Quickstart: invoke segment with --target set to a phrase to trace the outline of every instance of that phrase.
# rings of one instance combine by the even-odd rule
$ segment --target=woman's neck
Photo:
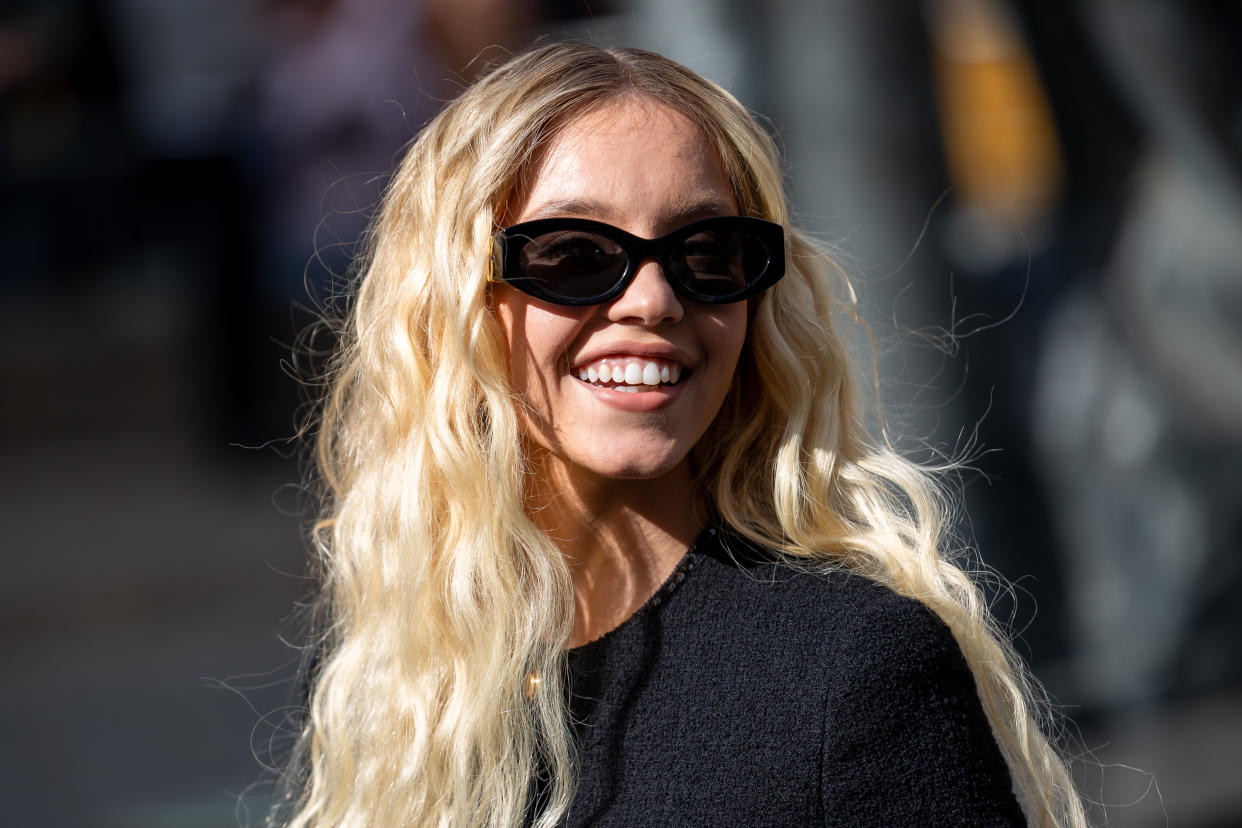
[[[532,517],[537,526],[558,546],[570,567],[575,591],[575,622],[569,647],[581,646],[614,629],[635,613],[669,576],[705,523],[705,512],[695,494],[689,461],[685,461],[668,473],[655,479],[617,480],[544,467],[536,477],[540,482],[532,496]]]

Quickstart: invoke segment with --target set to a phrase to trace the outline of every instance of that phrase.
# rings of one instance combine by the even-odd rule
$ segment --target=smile
[[[682,377],[683,367],[675,362],[638,357],[607,357],[576,368],[578,380],[599,387],[605,387],[624,392],[635,393],[651,390],[662,385],[676,385]]]

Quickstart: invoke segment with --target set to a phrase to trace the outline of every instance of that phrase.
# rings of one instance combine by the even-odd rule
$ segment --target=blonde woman
[[[993,625],[970,578],[939,550],[943,505],[928,474],[867,437],[837,326],[852,319],[848,287],[824,255],[790,225],[776,154],[768,136],[730,94],[671,61],[646,52],[561,43],[522,54],[478,80],[423,131],[396,172],[375,223],[324,404],[317,452],[326,501],[315,535],[321,558],[326,629],[310,682],[309,710],[275,822],[297,826],[648,824],[1081,825],[1084,819],[1064,766],[1037,726],[1024,673]]]

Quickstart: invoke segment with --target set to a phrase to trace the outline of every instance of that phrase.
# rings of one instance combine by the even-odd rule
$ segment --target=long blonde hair
[[[325,505],[313,534],[322,576],[325,623],[305,724],[285,779],[291,810],[272,818],[293,826],[514,825],[532,817],[532,779],[542,774],[546,792],[535,824],[548,827],[563,817],[574,791],[574,752],[564,694],[565,650],[573,622],[573,588],[563,557],[529,520],[525,499],[528,474],[501,333],[490,308],[487,281],[492,235],[507,202],[542,150],[574,118],[621,96],[643,96],[668,105],[697,123],[720,153],[741,212],[789,225],[777,154],[769,136],[729,93],[665,58],[636,50],[556,43],[522,54],[486,75],[453,102],[414,141],[384,196],[330,375],[316,444]],[[859,417],[846,353],[833,321],[852,314],[852,299],[842,275],[807,237],[789,230],[787,277],[759,300],[747,344],[724,409],[694,450],[695,467],[721,518],[736,531],[808,565],[847,567],[926,604],[950,626],[973,672],[982,701],[1032,824],[1083,825],[1083,814],[1063,764],[1040,731],[1026,674],[991,620],[978,590],[964,571],[940,552],[945,506],[932,476],[868,435]],[[527,692],[531,673],[542,678],[540,692]]]

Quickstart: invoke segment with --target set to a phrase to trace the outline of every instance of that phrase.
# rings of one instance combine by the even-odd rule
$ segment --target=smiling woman
[[[625,476],[658,477],[686,464],[687,455],[717,412],[731,381],[746,332],[746,307],[743,303],[709,304],[684,299],[675,291],[661,262],[652,259],[628,265],[633,277],[618,296],[595,305],[568,310],[528,296],[505,284],[497,288],[496,303],[509,347],[511,373],[532,414],[522,426],[560,459],[554,471],[545,464],[544,473],[561,476],[576,468],[604,479]],[[564,204],[595,204],[596,216],[620,223],[641,236],[659,236],[674,229],[687,200],[703,205],[695,209],[726,215],[736,213],[729,183],[715,152],[692,122],[669,108],[639,99],[618,101],[580,118],[559,135],[535,169],[532,190],[509,211],[521,220],[566,210]],[[634,398],[614,394],[615,372],[621,371],[624,387],[644,388]],[[584,385],[576,374],[593,368],[611,379]],[[662,368],[679,371],[679,383],[660,386],[657,379]],[[643,373],[655,373],[655,388],[639,386]]]
[[[633,614],[669,574],[705,523],[706,513],[695,490],[689,454],[716,415],[732,382],[747,330],[746,302],[709,303],[687,299],[674,288],[671,268],[655,258],[628,262],[629,281],[618,295],[591,306],[565,307],[534,298],[503,282],[496,290],[495,305],[507,341],[511,380],[522,399],[521,428],[531,445],[535,485],[530,507],[537,526],[557,541],[571,564],[578,606],[570,645],[590,642]],[[553,141],[532,169],[528,191],[517,194],[506,212],[521,221],[573,211],[617,223],[640,237],[664,236],[688,220],[737,214],[731,186],[714,147],[691,120],[658,102],[631,96],[608,102],[574,120]],[[605,553],[599,544],[609,522],[644,539],[639,552],[629,544]],[[637,570],[628,560],[636,555],[645,559]]]
[[[973,583],[939,548],[943,504],[931,475],[866,437],[836,323],[853,318],[848,285],[820,251],[789,225],[776,154],[767,135],[728,92],[650,52],[561,43],[521,55],[483,77],[429,125],[408,153],[385,196],[329,381],[317,446],[325,509],[314,535],[322,561],[324,632],[315,643],[307,715],[271,823],[301,826],[644,824],[1083,824],[1082,812],[1062,762],[1040,732],[1023,670],[992,623]]]

